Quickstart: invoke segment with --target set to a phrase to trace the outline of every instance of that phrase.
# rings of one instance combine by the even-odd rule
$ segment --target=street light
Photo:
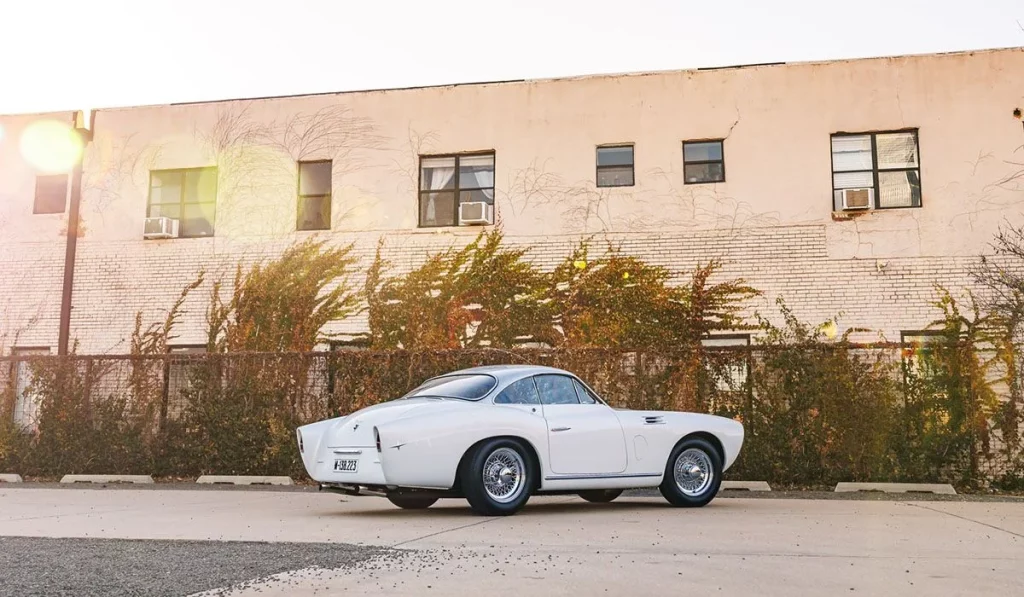
[[[58,355],[67,355],[70,333],[71,305],[78,234],[80,223],[80,211],[84,157],[86,149],[92,140],[92,133],[95,114],[90,110],[75,111],[73,121],[74,130],[80,139],[81,151],[73,167],[70,194],[70,203],[67,232],[62,289],[58,344]]]

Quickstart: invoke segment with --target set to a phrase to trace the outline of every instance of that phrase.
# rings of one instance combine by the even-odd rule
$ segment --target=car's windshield
[[[435,378],[427,381],[407,394],[402,398],[425,397],[451,398],[463,400],[479,400],[490,392],[495,386],[497,382],[495,378],[489,375],[479,374],[458,374]]]

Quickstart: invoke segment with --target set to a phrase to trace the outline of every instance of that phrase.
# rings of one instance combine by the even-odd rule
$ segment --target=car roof
[[[451,372],[445,375],[464,374],[488,374],[500,379],[519,378],[542,373],[551,373],[573,375],[569,372],[561,369],[545,366],[525,364],[511,364],[507,365],[490,365],[474,367]]]

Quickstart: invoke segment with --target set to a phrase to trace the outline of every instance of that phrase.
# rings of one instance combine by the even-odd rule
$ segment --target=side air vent
[[[663,416],[644,416],[645,424],[649,425],[664,424]]]

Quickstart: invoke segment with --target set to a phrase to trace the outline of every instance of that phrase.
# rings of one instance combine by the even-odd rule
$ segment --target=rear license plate
[[[334,461],[334,472],[357,472],[358,460],[354,459],[338,459]]]

